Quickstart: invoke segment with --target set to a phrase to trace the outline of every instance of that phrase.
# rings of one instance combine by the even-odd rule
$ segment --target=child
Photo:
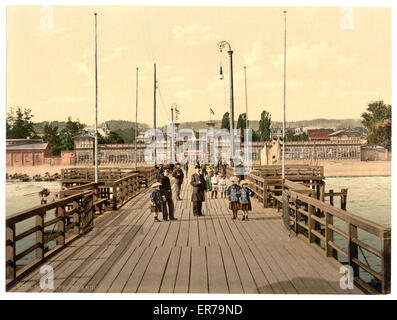
[[[221,175],[221,176],[218,182],[218,187],[221,197],[222,198],[226,198],[226,193],[227,185],[226,180],[224,175]]]
[[[237,218],[237,214],[240,206],[239,201],[239,194],[240,187],[238,184],[239,180],[238,177],[234,176],[230,179],[232,183],[232,185],[227,189],[226,193],[229,199],[229,209],[232,210],[233,215],[232,219],[234,220]]]
[[[219,177],[218,187],[219,191],[221,194],[221,198],[226,198],[226,180],[224,175],[221,175],[220,179]]]
[[[240,208],[243,212],[243,221],[248,221],[248,211],[252,210],[251,204],[250,197],[254,196],[254,192],[248,188],[248,181],[246,180],[242,180],[240,184],[241,184],[241,188],[238,193],[239,194]]]
[[[154,216],[154,221],[156,222],[160,222],[160,220],[158,218],[158,212],[162,212],[162,208],[163,202],[162,195],[160,189],[161,183],[157,182],[152,185],[152,189],[154,189],[151,194],[150,196],[151,204],[151,212],[153,212]]]
[[[215,200],[217,197],[218,189],[218,185],[219,181],[218,174],[215,172],[211,179],[212,188],[211,199],[212,197],[213,199],[215,194]]]

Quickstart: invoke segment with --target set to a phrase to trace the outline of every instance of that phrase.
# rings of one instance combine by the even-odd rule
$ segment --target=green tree
[[[237,129],[240,129],[240,136],[243,142],[244,140],[244,131],[246,128],[246,113],[244,113],[239,115],[237,125]]]
[[[44,129],[44,131],[43,140],[49,144],[53,155],[58,156],[60,155],[62,148],[62,146],[60,138],[58,131],[58,126],[53,126],[50,122],[49,124],[45,124]]]
[[[223,116],[221,124],[221,129],[225,129],[224,128],[228,130],[229,132],[230,130],[230,119],[229,112],[226,112]]]
[[[368,131],[367,139],[368,143],[375,143],[383,145],[390,150],[391,148],[391,105],[387,105],[382,101],[376,101],[368,104],[367,111],[362,114],[362,123]]]
[[[270,113],[265,110],[261,112],[261,118],[259,122],[259,137],[260,141],[269,141],[270,139],[270,131],[271,121],[271,117]]]
[[[79,121],[72,121],[71,117],[68,117],[68,121],[66,123],[65,128],[61,131],[60,138],[61,143],[63,151],[64,150],[73,150],[74,148],[74,137],[77,135],[84,133],[84,129],[85,125],[80,123]]]
[[[9,113],[7,113],[7,117],[6,122],[7,120],[6,133],[8,139],[17,139],[36,138],[37,136],[34,130],[33,123],[31,120],[34,117],[31,113],[31,109],[27,108],[22,109],[21,107],[17,107],[15,111],[12,107]]]

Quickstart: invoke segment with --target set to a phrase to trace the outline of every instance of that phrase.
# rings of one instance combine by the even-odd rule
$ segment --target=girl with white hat
[[[237,218],[237,214],[240,207],[239,200],[239,193],[240,187],[238,184],[239,180],[238,177],[234,176],[229,180],[233,183],[232,184],[227,190],[226,193],[228,197],[229,201],[229,209],[232,210],[233,215],[232,219],[234,220]]]
[[[240,182],[241,188],[239,191],[239,195],[240,195],[239,199],[240,203],[240,208],[243,212],[243,221],[247,220],[248,222],[248,211],[252,210],[251,204],[250,197],[253,197],[255,193],[250,189],[248,187],[249,182],[247,180],[243,180]]]

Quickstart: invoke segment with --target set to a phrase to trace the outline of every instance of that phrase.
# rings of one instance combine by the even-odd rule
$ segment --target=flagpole
[[[98,183],[98,114],[97,110],[98,104],[98,89],[97,68],[97,13],[94,13],[95,21],[95,132],[94,136],[95,150],[95,156],[94,154],[95,160],[95,183]]]
[[[287,11],[284,11],[284,40],[284,103],[283,110],[284,108],[283,117],[283,128],[282,159],[282,189],[284,192],[285,180],[285,137],[286,117],[286,42],[287,32],[286,15]]]
[[[137,127],[138,109],[138,66],[136,69],[136,113],[135,130],[134,148],[135,150],[135,171],[137,171],[137,130],[138,132]]]

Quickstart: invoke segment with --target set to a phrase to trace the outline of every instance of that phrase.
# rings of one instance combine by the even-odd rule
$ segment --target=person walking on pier
[[[163,201],[160,189],[161,185],[162,184],[157,182],[153,184],[151,188],[153,189],[152,193],[150,194],[151,206],[151,212],[153,213],[155,222],[161,222],[158,218],[158,212],[162,212]]]
[[[189,163],[187,160],[184,165],[184,169],[186,178],[188,178],[188,175]]]
[[[240,187],[238,184],[240,179],[236,176],[234,176],[230,179],[232,183],[232,185],[227,189],[226,193],[228,197],[229,201],[229,209],[232,210],[232,214],[233,214],[232,218],[233,220],[237,219],[237,214],[240,207],[239,199],[239,195]]]
[[[218,189],[220,193],[220,197],[222,198],[226,198],[226,196],[227,184],[226,179],[224,175],[221,175],[220,179],[219,177],[218,188]]]
[[[171,220],[177,220],[174,216],[174,203],[172,199],[172,192],[170,180],[168,176],[169,174],[169,170],[165,168],[164,173],[164,174],[161,178],[161,188],[160,188],[162,196],[164,197],[163,206],[163,219],[164,221]],[[167,208],[167,204],[168,206],[168,211]]]
[[[218,190],[218,185],[219,181],[218,174],[215,172],[213,176],[211,178],[211,183],[212,187],[211,198],[214,198],[215,196],[215,200],[217,198]]]
[[[155,167],[157,170],[157,177],[156,175],[157,182],[160,182],[162,177],[164,173],[164,168],[163,164],[159,164],[161,165],[159,166],[156,165]]]
[[[206,183],[206,182],[202,173],[199,165],[195,165],[195,172],[191,177],[191,182],[190,182],[193,187],[193,190],[191,199],[193,203],[193,212],[194,216],[203,216],[202,209],[202,202],[205,201],[205,192],[207,188]]]
[[[181,200],[180,195],[181,185],[183,184],[184,174],[180,164],[178,163],[177,162],[175,171],[172,174],[172,175],[175,179],[175,185],[176,199],[177,201]]]
[[[213,176],[213,171],[211,170],[209,174],[206,176],[207,190],[208,192],[212,192],[212,185],[211,180]],[[203,174],[204,176],[204,173]]]
[[[248,221],[248,211],[251,211],[252,209],[250,198],[254,196],[255,193],[250,189],[248,188],[248,184],[249,184],[247,180],[243,180],[240,182],[241,188],[238,193],[239,197],[240,204],[240,208],[243,212],[243,221]]]

